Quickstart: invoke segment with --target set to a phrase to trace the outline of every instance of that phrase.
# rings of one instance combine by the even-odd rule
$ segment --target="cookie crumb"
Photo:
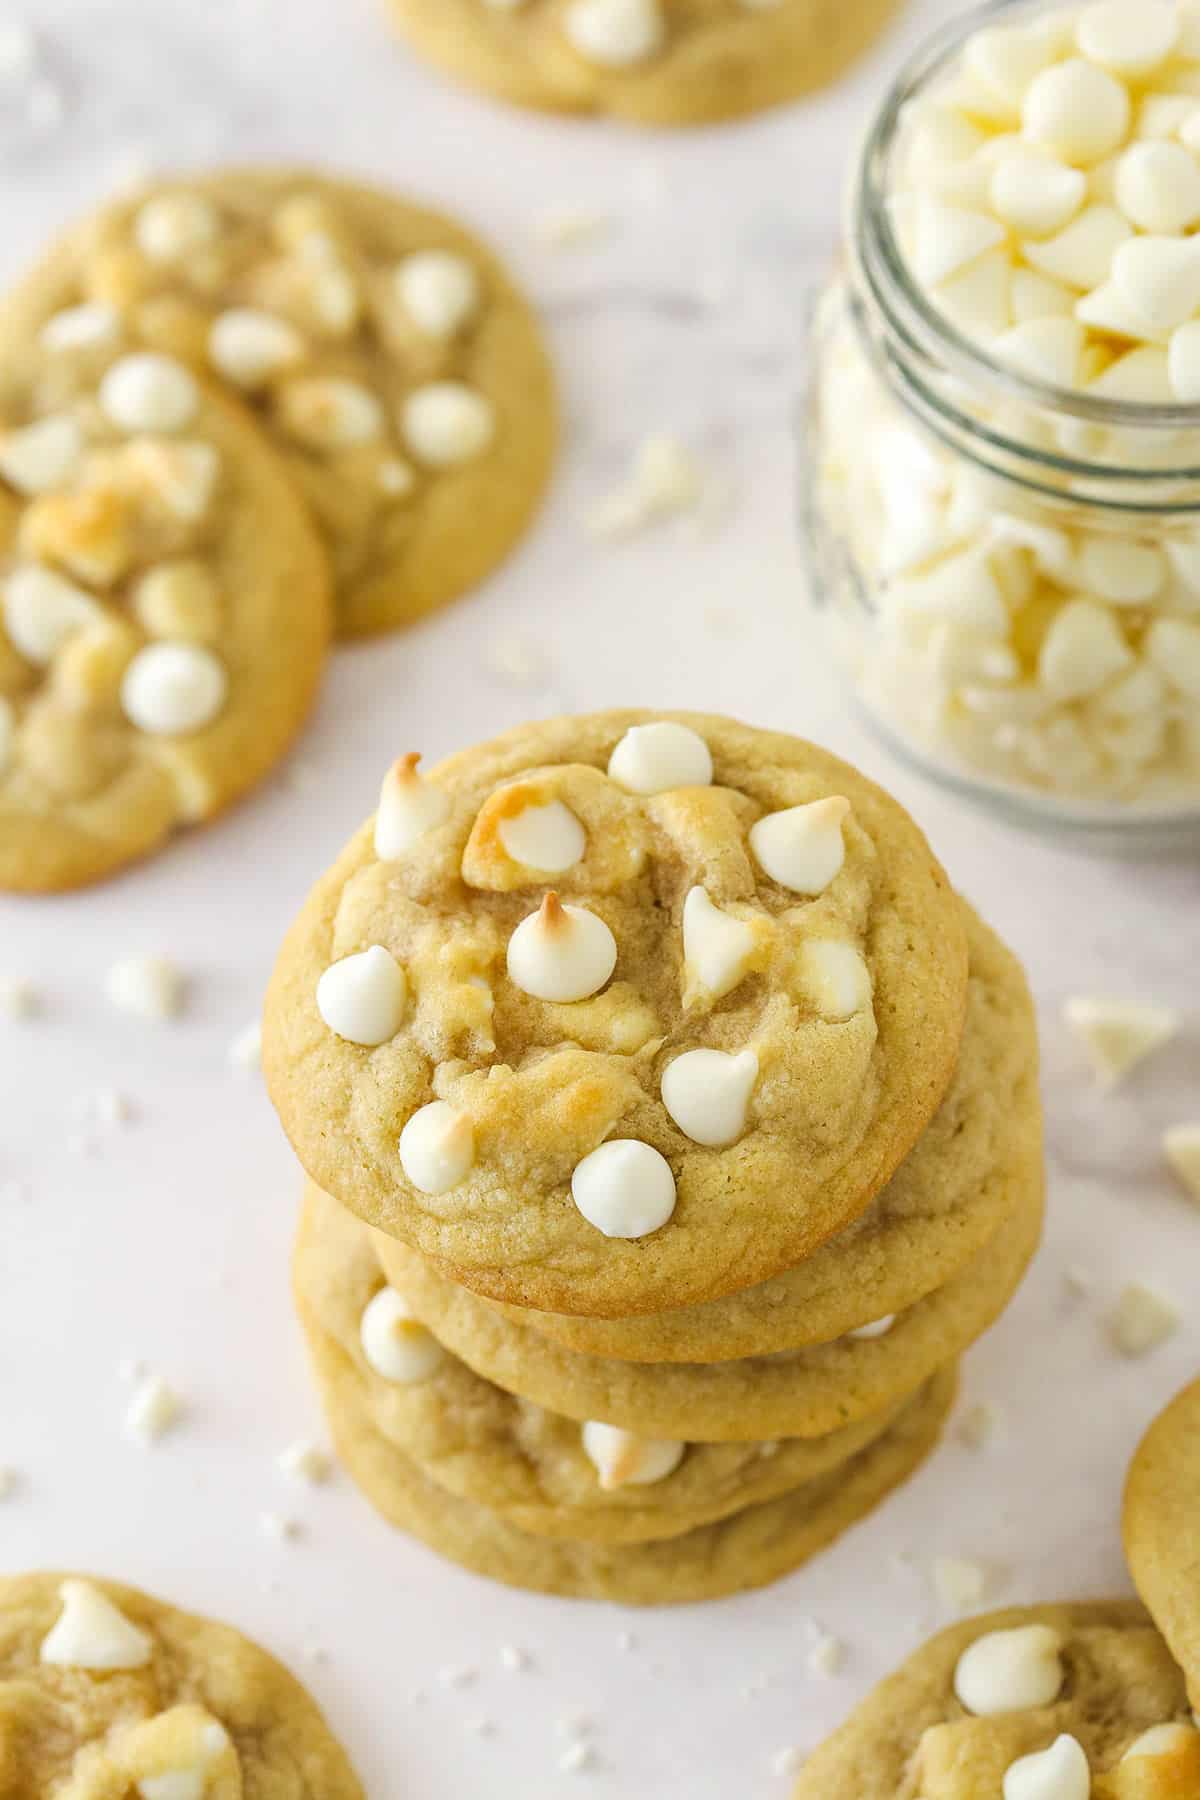
[[[1064,1019],[1081,1041],[1096,1076],[1105,1087],[1113,1087],[1140,1062],[1171,1039],[1179,1031],[1179,1015],[1168,1009],[1139,1003],[1087,997],[1075,997],[1066,1001]]]
[[[845,1664],[846,1650],[843,1643],[831,1635],[823,1634],[813,1645],[806,1658],[806,1665],[810,1675],[828,1678],[836,1676]]]
[[[22,978],[0,979],[0,1014],[16,1022],[25,1022],[38,1016],[43,1010],[42,997],[33,984]]]
[[[958,1437],[971,1450],[981,1450],[995,1438],[999,1425],[999,1415],[995,1407],[985,1402],[980,1402],[968,1408],[959,1422]]]
[[[261,1022],[255,1020],[242,1029],[230,1042],[227,1054],[229,1065],[239,1071],[250,1073],[261,1069]]]
[[[152,1446],[179,1421],[184,1411],[183,1402],[174,1389],[161,1376],[153,1375],[141,1379],[127,1410],[124,1429],[126,1437],[146,1447]]]
[[[292,1517],[271,1511],[263,1511],[259,1516],[259,1528],[262,1534],[279,1542],[295,1543],[303,1536],[303,1528],[299,1521]]]
[[[333,1466],[332,1459],[324,1450],[307,1441],[298,1441],[286,1447],[277,1459],[278,1468],[289,1478],[319,1485],[329,1480]]]
[[[771,1772],[778,1777],[792,1776],[798,1774],[807,1758],[805,1752],[798,1746],[793,1745],[781,1749],[775,1752],[771,1759]]]
[[[183,1010],[186,993],[186,979],[178,967],[165,957],[151,954],[137,954],[120,960],[109,969],[105,983],[108,999],[116,1009],[152,1021],[164,1021],[179,1015]]]
[[[1123,1355],[1134,1359],[1147,1354],[1169,1339],[1180,1326],[1180,1315],[1175,1306],[1162,1295],[1141,1283],[1131,1283],[1124,1288],[1107,1320],[1108,1335],[1115,1348]]]
[[[1191,1198],[1200,1203],[1200,1122],[1181,1124],[1170,1128],[1163,1134],[1162,1143],[1163,1152],[1172,1171]]]
[[[982,1604],[991,1584],[991,1574],[987,1566],[976,1559],[951,1556],[934,1558],[933,1569],[933,1582],[939,1598],[945,1606],[960,1614],[975,1610]]]

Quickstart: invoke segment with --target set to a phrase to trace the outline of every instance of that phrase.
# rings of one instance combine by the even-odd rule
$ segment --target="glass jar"
[[[933,776],[1011,818],[1097,847],[1178,848],[1200,844],[1200,408],[1051,387],[1000,362],[957,327],[916,282],[899,247],[891,205],[896,162],[911,107],[957,58],[968,35],[997,17],[991,6],[960,19],[928,43],[898,77],[870,126],[851,182],[846,255],[814,309],[802,479],[802,515],[814,595],[857,701],[892,746]],[[1006,23],[1062,10],[1043,2],[1003,8]],[[1088,654],[1062,656],[1061,645],[1082,640]]]

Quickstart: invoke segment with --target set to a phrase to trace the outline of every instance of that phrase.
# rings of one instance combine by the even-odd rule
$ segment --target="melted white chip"
[[[518,813],[501,819],[497,834],[504,850],[512,860],[527,868],[546,874],[560,874],[577,865],[584,856],[587,842],[585,830],[577,816],[561,801],[554,800],[541,805],[528,806]]]
[[[418,460],[433,468],[448,468],[468,462],[482,455],[495,436],[495,416],[490,400],[463,383],[447,380],[425,385],[408,395],[401,408],[400,425],[406,446]]]
[[[181,193],[157,197],[146,202],[135,216],[133,230],[137,246],[150,260],[164,263],[175,262],[211,244],[218,234],[220,221],[215,207],[203,196]]]
[[[202,646],[184,643],[161,643],[148,645],[137,653],[127,667],[121,682],[121,703],[128,720],[140,730],[157,735],[173,735],[194,732],[211,723],[222,711],[228,691],[228,678],[223,664],[214,652]]]
[[[364,1310],[360,1323],[360,1338],[364,1355],[371,1368],[386,1381],[414,1385],[427,1380],[443,1362],[445,1353],[437,1339],[413,1317],[403,1297],[393,1288],[385,1287],[375,1294]]]
[[[711,785],[713,778],[713,765],[708,746],[699,735],[688,727],[668,721],[630,728],[614,748],[607,769],[608,777],[631,793],[647,796],[679,788]]]
[[[174,432],[189,424],[198,410],[200,395],[195,379],[184,365],[172,357],[147,351],[132,353],[121,358],[106,371],[98,391],[100,405],[111,422],[121,430],[129,432]]]
[[[1003,1786],[1003,1800],[1088,1800],[1092,1790],[1089,1765],[1082,1745],[1072,1736],[1062,1733],[1049,1748],[1018,1759],[1005,1772]]]
[[[584,1450],[599,1474],[601,1489],[611,1491],[629,1485],[652,1485],[668,1477],[681,1463],[687,1446],[682,1442],[641,1438],[628,1431],[598,1421],[588,1421],[582,1426],[581,1437]]]
[[[1013,1629],[991,1632],[979,1637],[961,1656],[956,1667],[954,1682],[956,1695],[969,1713],[981,1717],[1051,1706],[1061,1690],[1064,1677],[1061,1633],[1046,1624],[1034,1624]]]
[[[697,886],[690,890],[684,902],[682,930],[685,967],[691,980],[715,999],[721,998],[739,984],[749,972],[758,941],[757,934],[751,925],[724,912],[713,903],[704,888]]]
[[[14,648],[30,662],[42,667],[51,662],[70,636],[83,628],[99,622],[105,616],[96,598],[54,571],[34,564],[16,568],[4,581],[0,596],[5,630]]]
[[[890,1314],[851,1330],[846,1335],[857,1341],[871,1341],[888,1335],[894,1326],[897,1314]]]
[[[464,327],[477,312],[480,298],[478,276],[465,257],[450,251],[432,250],[411,254],[397,265],[393,278],[396,293],[405,311],[424,334],[439,339],[451,338]]]
[[[834,940],[809,940],[802,945],[800,953],[800,977],[805,993],[822,1017],[832,1022],[843,1022],[870,1008],[872,1000],[872,981],[867,965],[858,950],[852,945]]]
[[[606,1237],[637,1240],[658,1230],[670,1219],[676,1204],[675,1180],[669,1164],[657,1150],[640,1140],[610,1140],[582,1160],[576,1167],[572,1177],[572,1195],[579,1212]]]
[[[845,852],[843,822],[850,812],[850,802],[843,797],[835,796],[764,816],[752,827],[749,836],[751,851],[766,874],[784,887],[810,898],[824,892],[843,867]]]
[[[745,1131],[750,1100],[759,1072],[758,1058],[751,1049],[732,1055],[709,1049],[700,1049],[684,1053],[671,1062],[662,1076],[661,1091],[664,1107],[681,1131],[694,1142],[711,1148],[733,1144]]]
[[[78,1579],[63,1580],[59,1591],[64,1606],[60,1616],[40,1647],[40,1660],[45,1664],[99,1671],[134,1669],[143,1667],[151,1660],[153,1641],[149,1634],[136,1626],[92,1583]]]
[[[619,68],[645,60],[660,48],[665,39],[665,28],[658,0],[571,0],[563,21],[563,28],[570,43],[583,57],[601,66]]]
[[[402,855],[424,834],[445,822],[452,810],[449,796],[421,776],[418,771],[419,754],[410,753],[392,765],[382,784],[374,832],[374,845],[377,856],[383,860],[392,860]]]
[[[506,953],[509,978],[524,992],[543,1001],[569,1003],[585,999],[604,986],[616,966],[618,951],[612,932],[602,920],[585,908],[562,904],[554,892],[547,894],[539,910],[525,919],[511,935]]]
[[[84,440],[80,425],[71,414],[59,414],[43,418],[0,438],[0,476],[24,495],[36,494],[69,484],[82,467]]]
[[[340,1037],[355,1044],[373,1047],[388,1041],[399,1031],[407,1000],[407,980],[403,969],[385,947],[374,944],[363,952],[342,958],[326,969],[317,983],[316,1002],[323,1021]]]
[[[444,1101],[434,1101],[418,1109],[404,1126],[399,1139],[399,1156],[405,1175],[419,1191],[432,1195],[444,1193],[458,1185],[473,1167],[475,1158],[474,1130],[469,1116]]]
[[[39,331],[39,342],[44,349],[58,353],[115,344],[120,334],[120,316],[115,308],[99,303],[84,303],[61,311],[50,316]]]
[[[1121,1759],[1122,1763],[1139,1758],[1154,1759],[1172,1757],[1188,1749],[1197,1736],[1197,1728],[1180,1722],[1167,1722],[1148,1729],[1140,1734],[1126,1750]]]
[[[230,308],[218,314],[210,329],[208,347],[209,359],[219,372],[240,387],[251,390],[261,386],[282,369],[298,361],[304,350],[303,339],[292,325],[267,312],[251,308]]]

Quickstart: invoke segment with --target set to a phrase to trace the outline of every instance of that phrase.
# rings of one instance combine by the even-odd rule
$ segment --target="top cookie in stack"
[[[958,1057],[968,990],[963,910],[921,834],[900,806],[844,763],[800,740],[704,715],[622,711],[532,725],[449,759],[424,778],[408,756],[386,777],[378,812],[315,889],[285,943],[267,1001],[264,1066],[283,1122],[310,1176],[365,1220],[422,1253],[464,1287],[514,1305],[602,1319],[660,1312],[736,1293],[793,1267],[865,1210],[924,1132],[948,1087]]]

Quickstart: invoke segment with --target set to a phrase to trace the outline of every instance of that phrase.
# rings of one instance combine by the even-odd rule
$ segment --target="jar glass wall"
[[[1018,819],[1099,844],[1177,846],[1200,841],[1200,409],[1146,386],[1136,347],[1126,342],[1094,351],[1103,377],[1084,388],[1053,386],[996,355],[915,281],[900,242],[894,173],[923,100],[982,22],[973,14],[929,44],[890,91],[867,136],[851,188],[846,257],[814,311],[803,463],[803,518],[814,590],[853,691],[874,723],[925,770]],[[1061,6],[1005,7],[1004,19],[1054,16]]]

